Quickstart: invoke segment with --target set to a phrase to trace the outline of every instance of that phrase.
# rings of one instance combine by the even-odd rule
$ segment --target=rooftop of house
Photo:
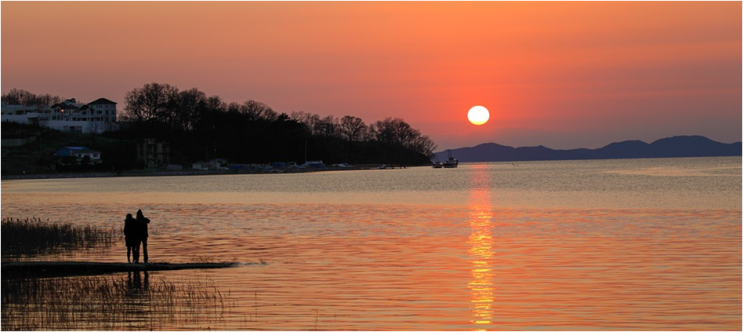
[[[47,107],[54,109],[56,108],[61,109],[87,109],[91,105],[116,105],[117,103],[112,101],[105,98],[99,98],[87,104],[83,104],[77,103],[76,98],[71,98],[59,103]],[[41,108],[44,106],[35,106],[13,105],[8,104],[3,100],[2,105],[2,109],[11,109],[15,110],[24,109],[32,109]]]
[[[69,109],[79,109],[79,106],[76,105],[71,103],[63,102],[64,103],[55,104],[51,106],[52,108]]]
[[[88,105],[108,104],[117,104],[117,103],[112,101],[105,98],[100,98],[92,102],[88,103]]]

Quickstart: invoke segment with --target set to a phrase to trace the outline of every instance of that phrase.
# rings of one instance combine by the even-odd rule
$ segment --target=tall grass
[[[58,278],[2,279],[2,330],[146,330],[201,329],[205,326],[217,327],[224,314],[236,305],[236,300],[230,299],[230,293],[223,293],[209,280],[188,279],[177,283],[158,278],[154,281],[149,281],[149,275],[145,273],[143,278],[139,271],[126,274],[107,276]]]
[[[85,248],[104,247],[109,247],[122,236],[121,230],[112,228],[104,229],[89,225],[76,225],[69,223],[56,223],[38,218],[15,219],[11,218],[3,218],[1,222],[2,250],[2,258],[10,260],[19,259],[26,256],[31,257],[61,251]]]
[[[214,328],[223,322],[223,315],[236,305],[229,292],[225,293],[219,290],[211,280],[188,279],[167,282],[163,277],[153,278],[146,272],[130,272],[111,275],[44,278],[2,278],[2,308],[0,316],[0,329],[5,330],[158,330],[191,329],[202,330],[206,327]],[[2,218],[2,260],[23,260],[40,255],[58,255],[70,253],[80,249],[100,248],[106,249],[122,238],[121,228],[104,229],[88,225],[76,225],[68,223],[57,223],[37,218],[18,219]]]

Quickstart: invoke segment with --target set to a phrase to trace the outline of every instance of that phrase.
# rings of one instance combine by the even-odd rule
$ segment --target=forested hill
[[[110,133],[111,137],[133,140],[153,138],[170,143],[171,151],[171,162],[182,164],[219,157],[227,159],[230,163],[268,163],[276,161],[302,163],[306,160],[321,160],[328,163],[419,165],[430,164],[429,158],[436,146],[430,138],[399,118],[387,118],[367,124],[360,118],[350,115],[339,118],[302,112],[278,113],[264,103],[252,100],[241,103],[233,102],[227,103],[217,96],[209,96],[197,89],[181,90],[168,84],[150,83],[126,93],[124,110],[120,118],[125,121],[120,132]]]
[[[487,143],[465,148],[451,149],[451,154],[461,162],[516,161],[551,160],[617,159],[632,158],[696,157],[723,156],[742,156],[742,150],[741,142],[727,144],[714,141],[702,136],[677,136],[658,140],[649,144],[638,140],[634,140],[612,143],[599,149],[585,149],[556,150],[543,146],[514,148],[493,143]],[[446,160],[448,156],[448,151],[442,151],[434,154],[441,161]]]

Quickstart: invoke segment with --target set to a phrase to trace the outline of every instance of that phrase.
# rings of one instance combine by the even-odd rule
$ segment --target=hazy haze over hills
[[[520,147],[516,148],[492,143],[486,143],[471,147],[451,149],[452,156],[456,158],[461,162],[516,161],[545,160],[615,159],[630,158],[696,157],[721,156],[741,156],[741,142],[729,143],[722,143],[711,140],[703,136],[677,136],[660,139],[649,144],[638,140],[631,140],[612,143],[598,149],[584,149],[556,150],[541,145],[534,147]],[[448,157],[448,150],[435,153],[434,160],[445,161]]]

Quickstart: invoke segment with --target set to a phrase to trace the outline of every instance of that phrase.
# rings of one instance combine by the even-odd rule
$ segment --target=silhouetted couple
[[[150,220],[144,216],[140,208],[137,212],[136,219],[132,217],[132,214],[127,214],[125,221],[124,232],[127,249],[127,259],[129,263],[139,263],[140,249],[140,243],[142,247],[143,251],[144,264],[148,262],[147,240],[148,238],[148,224]]]

